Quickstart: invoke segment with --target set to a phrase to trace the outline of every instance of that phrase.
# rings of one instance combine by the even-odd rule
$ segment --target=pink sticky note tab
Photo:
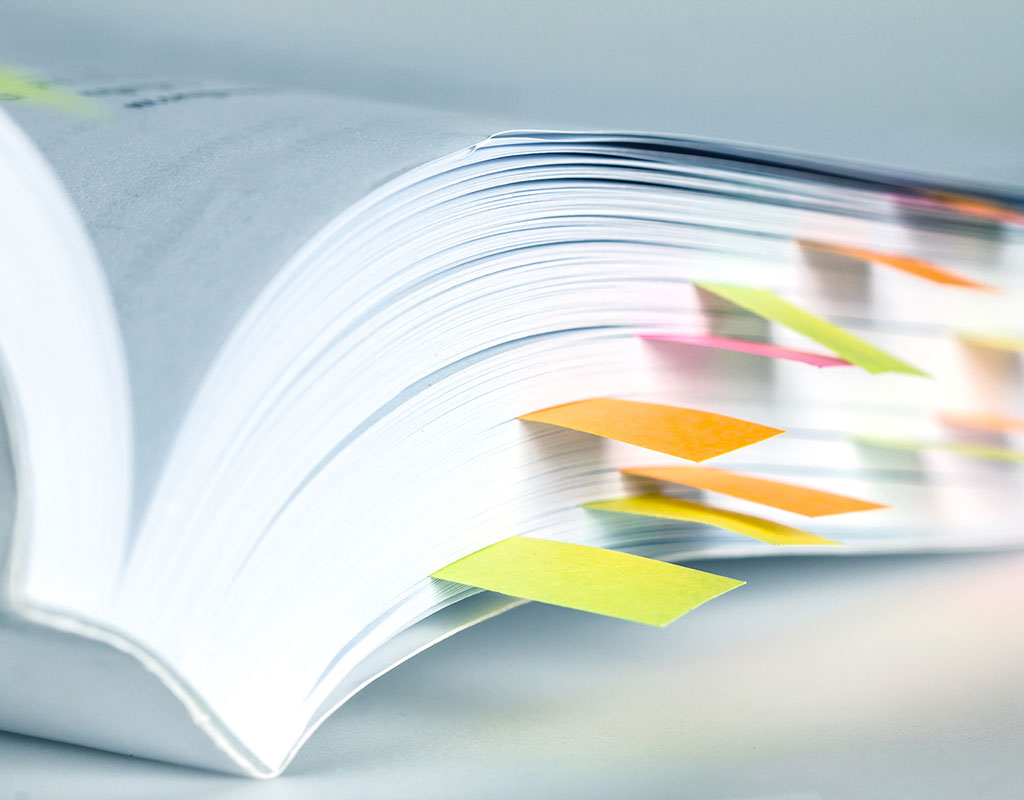
[[[850,362],[837,357],[790,348],[769,343],[705,335],[641,334],[640,339],[691,345],[736,351],[760,356],[790,360],[808,364],[819,367],[851,366]]]

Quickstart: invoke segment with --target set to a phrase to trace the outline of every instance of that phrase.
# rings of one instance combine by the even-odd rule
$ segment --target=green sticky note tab
[[[852,440],[859,444],[879,448],[919,452],[933,450],[948,452],[969,457],[1015,464],[1024,464],[1024,453],[1007,448],[958,442],[949,442],[906,439],[895,437],[868,435],[853,435]]]
[[[738,533],[773,545],[835,545],[839,543],[812,533],[759,517],[703,504],[655,494],[583,504],[585,508],[596,510],[707,524]]]
[[[10,66],[0,65],[0,102],[23,102],[50,107],[57,110],[94,118],[105,115],[105,107],[95,101],[59,87],[39,78],[34,77]]]
[[[522,598],[657,626],[664,626],[696,607],[743,584],[737,580],[656,560],[605,549],[534,538],[517,536],[499,542],[469,555],[433,573],[432,577]]]
[[[697,286],[766,319],[779,323],[817,342],[842,358],[874,374],[889,372],[923,376],[928,374],[874,347],[850,333],[815,315],[790,303],[769,290],[715,283],[699,282]]]

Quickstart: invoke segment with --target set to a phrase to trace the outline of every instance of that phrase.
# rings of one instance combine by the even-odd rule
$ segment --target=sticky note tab
[[[864,249],[835,245],[816,241],[800,240],[799,244],[803,247],[844,256],[861,261],[882,264],[935,283],[978,290],[995,292],[999,290],[992,286],[972,280],[949,269],[925,260],[902,255],[885,253]]]
[[[920,440],[866,434],[852,436],[855,443],[879,448],[923,452],[931,450],[947,452],[965,456],[994,461],[1017,464],[1024,464],[1024,453],[1005,448],[967,443]]]
[[[621,473],[654,479],[719,493],[811,517],[816,517],[883,508],[888,506],[810,488],[714,468],[678,466],[622,468]]]
[[[1024,353],[1024,336],[1010,334],[979,332],[961,331],[956,334],[963,341],[972,345],[1014,353]]]
[[[818,367],[851,366],[851,362],[836,357],[782,346],[770,343],[737,339],[708,335],[695,336],[664,334],[646,334],[639,337],[645,340],[723,349],[765,357],[795,361]]]
[[[743,584],[737,580],[656,560],[588,546],[517,536],[499,542],[465,557],[433,573],[432,577],[517,597],[657,626],[664,626],[702,604]]]
[[[758,517],[702,504],[658,495],[645,495],[620,499],[587,503],[582,506],[589,509],[708,524],[750,537],[770,544],[781,545],[834,545],[839,543],[811,533]]]
[[[697,286],[766,319],[774,321],[816,341],[844,359],[857,365],[874,374],[889,372],[925,376],[924,372],[874,347],[846,331],[786,301],[771,291],[761,289],[723,284],[700,282]]]
[[[964,413],[944,412],[939,415],[939,420],[945,424],[952,426],[977,430],[1005,433],[1024,432],[1024,417],[1020,417],[991,413]]]
[[[18,101],[51,107],[58,110],[91,117],[98,117],[103,115],[105,109],[102,105],[90,99],[58,87],[41,79],[32,77],[12,67],[0,65],[0,102]]]
[[[923,196],[945,207],[962,214],[993,222],[1006,223],[1024,224],[1024,214],[1011,207],[985,199],[956,193],[935,190],[931,191],[922,192]]]
[[[594,398],[545,409],[518,418],[525,421],[540,422],[616,440],[695,461],[702,461],[766,439],[785,431],[714,413],[665,405],[606,398]]]

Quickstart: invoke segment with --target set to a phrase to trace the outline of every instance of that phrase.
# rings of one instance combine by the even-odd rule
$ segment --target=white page
[[[16,489],[15,474],[9,440],[9,434],[2,414],[0,414],[0,575],[6,567],[12,542],[16,503]],[[3,596],[0,592],[0,605],[3,601]]]
[[[79,83],[105,98],[115,98],[111,120],[98,122],[15,105],[12,112],[54,166],[84,219],[109,280],[126,348],[134,409],[136,445],[135,521],[140,518],[177,428],[205,371],[236,320],[285,261],[331,218],[385,180],[416,165],[476,142],[495,130],[495,124],[414,108],[344,98],[213,84],[95,80]]]

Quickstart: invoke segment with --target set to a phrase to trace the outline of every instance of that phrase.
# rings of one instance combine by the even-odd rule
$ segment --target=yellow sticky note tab
[[[889,372],[925,376],[924,372],[867,343],[850,333],[809,312],[791,304],[771,291],[755,288],[714,283],[700,282],[697,286],[766,319],[779,323],[819,343],[841,357],[874,374]]]
[[[803,247],[841,255],[860,261],[871,262],[886,265],[903,272],[940,284],[991,292],[1001,291],[992,286],[975,281],[940,265],[924,260],[902,255],[830,244],[816,241],[800,240],[799,244]]]
[[[999,350],[1016,353],[1024,353],[1024,336],[1009,334],[961,331],[957,335],[961,340],[969,344]]]
[[[766,439],[784,432],[778,429],[715,413],[672,406],[608,398],[592,398],[549,408],[521,416],[521,420],[549,424],[624,442],[695,461],[702,461]]]
[[[942,451],[975,458],[1015,464],[1024,464],[1024,453],[1006,448],[968,443],[919,440],[894,437],[867,435],[854,435],[853,439],[856,443],[879,448],[921,452],[931,450]]]
[[[839,543],[811,533],[758,517],[689,501],[657,495],[639,496],[584,504],[583,508],[620,513],[708,524],[738,533],[773,545],[835,545]]]
[[[622,473],[663,481],[727,495],[811,517],[816,517],[883,508],[888,507],[880,504],[801,486],[720,469],[703,467],[671,466],[667,467],[637,467],[620,469]]]
[[[58,110],[91,117],[101,116],[105,110],[102,105],[90,99],[58,87],[41,79],[32,77],[12,67],[0,65],[0,102],[23,102],[47,106]]]
[[[743,584],[737,580],[669,563],[604,549],[541,539],[517,536],[499,542],[469,555],[433,573],[432,577],[517,597],[657,626],[664,626],[702,604]]]

